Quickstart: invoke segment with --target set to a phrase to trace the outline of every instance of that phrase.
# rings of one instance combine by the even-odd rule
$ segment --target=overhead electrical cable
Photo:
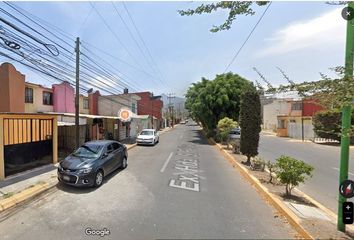
[[[257,27],[267,12],[272,3],[273,2],[269,2],[269,3],[264,11],[254,26],[251,30],[247,37],[241,46],[233,57],[232,59],[227,66],[224,71],[224,73],[226,72],[236,59],[242,50],[243,48],[246,44]]]

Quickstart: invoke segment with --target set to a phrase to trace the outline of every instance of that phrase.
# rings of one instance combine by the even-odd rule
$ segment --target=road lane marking
[[[171,152],[169,156],[165,162],[163,166],[160,171],[161,173],[164,172],[164,171],[168,164],[173,154],[173,152]]]
[[[184,144],[178,146],[177,151],[175,155],[174,166],[175,172],[171,174],[174,176],[170,179],[169,184],[170,187],[182,189],[196,192],[200,192],[200,181],[201,179],[205,180],[206,179],[198,174],[204,171],[199,170],[199,154],[195,153],[195,148],[192,146]]]
[[[332,168],[335,170],[339,171],[341,170],[335,167]],[[348,174],[354,176],[354,174],[350,172],[348,172]]]

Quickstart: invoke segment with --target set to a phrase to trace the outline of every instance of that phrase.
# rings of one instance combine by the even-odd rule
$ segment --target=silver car
[[[146,144],[147,145],[154,145],[159,142],[159,135],[155,129],[143,129],[139,135],[137,137],[136,141],[138,145]]]
[[[239,128],[234,128],[236,129],[232,129],[229,134],[229,139],[231,140],[236,139],[240,139],[241,131],[241,129]]]

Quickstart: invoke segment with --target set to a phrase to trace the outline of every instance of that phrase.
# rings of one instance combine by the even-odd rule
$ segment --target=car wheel
[[[97,172],[95,176],[94,183],[94,187],[100,187],[102,185],[103,181],[103,174],[102,170],[101,170],[97,171]]]
[[[127,159],[125,156],[122,161],[122,165],[121,168],[124,169],[127,167]]]

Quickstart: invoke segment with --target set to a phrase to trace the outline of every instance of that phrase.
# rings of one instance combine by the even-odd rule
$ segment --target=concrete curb
[[[44,184],[38,184],[24,190],[8,198],[0,200],[0,213],[19,204],[32,198],[50,189],[56,185],[57,184],[42,183]]]
[[[44,183],[42,184],[38,184],[33,186],[13,195],[11,197],[0,200],[0,213],[4,212],[4,211],[16,206],[17,205],[31,199],[40,194],[56,186],[56,182],[55,184]],[[136,142],[135,144],[128,146],[127,149],[129,150],[137,146]],[[159,134],[163,134],[170,131],[175,128],[171,128],[166,130]]]
[[[304,229],[301,224],[301,219],[294,214],[287,206],[269,192],[267,188],[262,185],[258,179],[250,174],[248,170],[234,159],[232,155],[224,150],[221,145],[217,144],[212,138],[207,139],[211,145],[215,145],[221,152],[226,159],[235,167],[237,167],[238,171],[253,185],[264,198],[276,208],[278,212],[284,216],[287,220],[301,236],[304,239],[315,239],[309,232]]]

